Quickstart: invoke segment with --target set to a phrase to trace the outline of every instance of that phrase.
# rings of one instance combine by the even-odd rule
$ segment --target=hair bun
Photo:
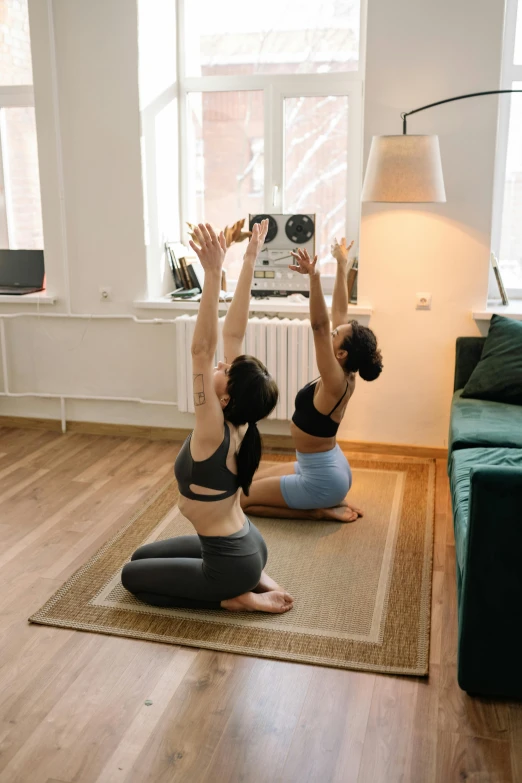
[[[381,351],[376,348],[369,356],[360,363],[359,370],[359,374],[362,379],[368,381],[374,380],[379,376],[383,369],[382,356]]]

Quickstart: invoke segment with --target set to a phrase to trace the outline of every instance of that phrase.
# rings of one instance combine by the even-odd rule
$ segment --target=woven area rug
[[[80,568],[32,618],[30,622],[211,649],[343,668],[421,676],[428,674],[435,470],[433,459],[355,457],[350,460],[354,478],[350,499],[365,511],[365,517],[351,524],[252,518],[266,539],[269,555],[267,572],[296,598],[293,610],[284,615],[156,608],[143,604],[121,587],[120,570],[137,547],[150,541],[193,532],[193,528],[177,509],[178,488],[174,479],[148,500],[121,531]],[[292,461],[292,457],[286,455],[270,455],[270,461]]]

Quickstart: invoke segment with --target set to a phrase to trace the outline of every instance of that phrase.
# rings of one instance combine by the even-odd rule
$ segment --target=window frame
[[[187,76],[185,72],[185,20],[184,5],[190,0],[177,0],[177,48],[178,98],[179,206],[182,241],[187,239],[186,223],[189,210],[188,177],[189,155],[188,118],[189,93],[199,92],[264,91],[264,208],[266,213],[283,211],[282,196],[284,189],[284,101],[288,98],[302,97],[347,96],[349,101],[346,209],[346,233],[357,249],[359,242],[361,203],[363,140],[363,101],[365,62],[366,16],[366,0],[360,0],[359,57],[357,71],[303,74],[259,74],[247,75]],[[333,286],[334,275],[323,275],[326,292]]]
[[[500,248],[503,212],[504,206],[504,196],[512,96],[500,97],[499,104],[495,165],[491,243],[491,250],[500,261]],[[512,89],[513,82],[522,81],[522,64],[515,66],[515,45],[517,18],[519,7],[522,14],[522,0],[506,0],[502,56],[500,89]],[[498,288],[491,269],[488,294],[489,298],[498,298]],[[520,299],[522,295],[522,286],[518,288],[507,288],[506,292],[509,297]]]
[[[5,116],[5,109],[35,107],[33,85],[0,85],[0,191],[4,191],[4,203],[0,205],[0,245],[10,249],[13,229],[11,213],[11,196],[8,173],[8,163],[6,153],[6,142],[7,138]]]

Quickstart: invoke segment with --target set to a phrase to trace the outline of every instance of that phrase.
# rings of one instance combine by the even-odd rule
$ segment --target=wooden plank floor
[[[443,460],[437,462],[436,518],[430,679],[402,678],[308,666],[32,625],[26,619],[125,522],[146,496],[170,475],[177,445],[169,442],[0,428],[0,783],[138,783],[172,781],[227,783],[292,783],[296,782],[421,783],[463,781],[510,783],[522,782],[522,705],[468,698],[456,684],[456,610],[455,557],[448,484]]]

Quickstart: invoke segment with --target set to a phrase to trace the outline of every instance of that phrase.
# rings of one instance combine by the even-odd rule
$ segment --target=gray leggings
[[[197,609],[218,609],[222,600],[236,597],[257,587],[267,560],[267,547],[260,533],[247,518],[244,527],[232,536],[180,536],[144,545],[134,552],[130,561],[122,568],[122,585],[140,600],[156,606]]]

